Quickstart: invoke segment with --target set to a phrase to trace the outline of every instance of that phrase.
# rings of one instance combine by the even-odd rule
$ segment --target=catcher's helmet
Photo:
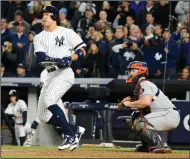
[[[10,90],[9,93],[9,97],[14,96],[16,97],[16,100],[18,100],[19,96],[17,91],[15,90]]]
[[[127,80],[127,84],[128,83],[138,82],[139,78],[143,77],[147,77],[148,75],[148,67],[146,62],[136,61],[132,62],[128,65],[128,70],[130,71],[132,69],[136,69],[138,70],[137,74],[133,77],[129,76]]]
[[[52,6],[45,6],[39,13],[42,18],[42,14],[45,12],[52,13],[51,17],[55,22],[58,18],[59,13],[56,7]]]

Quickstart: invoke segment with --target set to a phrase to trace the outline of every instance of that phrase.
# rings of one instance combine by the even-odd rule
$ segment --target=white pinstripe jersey
[[[20,100],[18,100],[15,106],[13,103],[11,103],[9,104],[5,111],[6,114],[12,115],[16,115],[16,114],[21,116],[18,118],[14,118],[15,123],[19,123],[17,124],[23,123],[23,119],[22,114],[24,111],[27,111],[27,106],[25,102],[26,101]]]
[[[55,58],[62,58],[67,56],[71,56],[73,51],[75,51],[80,48],[85,47],[86,45],[83,41],[78,34],[77,34],[71,29],[66,28],[58,26],[57,27],[55,31],[49,32],[44,30],[40,33],[35,36],[34,39],[34,53],[39,52],[45,52],[47,56],[49,56]]]

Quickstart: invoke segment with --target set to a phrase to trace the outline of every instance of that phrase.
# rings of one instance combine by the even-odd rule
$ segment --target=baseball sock
[[[52,116],[48,122],[46,123],[49,124],[50,124],[61,127],[64,127],[65,134],[71,136],[73,136],[74,135],[72,129],[70,127],[69,123],[68,123],[64,113],[60,107],[56,104],[50,106],[49,105],[48,110],[50,110],[52,114]]]

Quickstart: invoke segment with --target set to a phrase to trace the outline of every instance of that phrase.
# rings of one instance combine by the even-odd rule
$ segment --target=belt
[[[49,69],[47,69],[47,71],[48,73],[56,71],[56,70],[68,68],[69,66],[64,67],[60,66],[55,66]]]
[[[179,112],[180,112],[180,110],[174,107],[173,110],[175,110]]]
[[[23,125],[23,123],[14,123],[17,125]]]

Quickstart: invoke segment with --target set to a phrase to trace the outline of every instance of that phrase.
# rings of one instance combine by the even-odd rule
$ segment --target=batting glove
[[[69,66],[71,65],[72,61],[72,57],[70,56],[66,57],[61,58],[63,59],[58,58],[54,58],[54,62],[61,63],[59,65],[64,67]]]

